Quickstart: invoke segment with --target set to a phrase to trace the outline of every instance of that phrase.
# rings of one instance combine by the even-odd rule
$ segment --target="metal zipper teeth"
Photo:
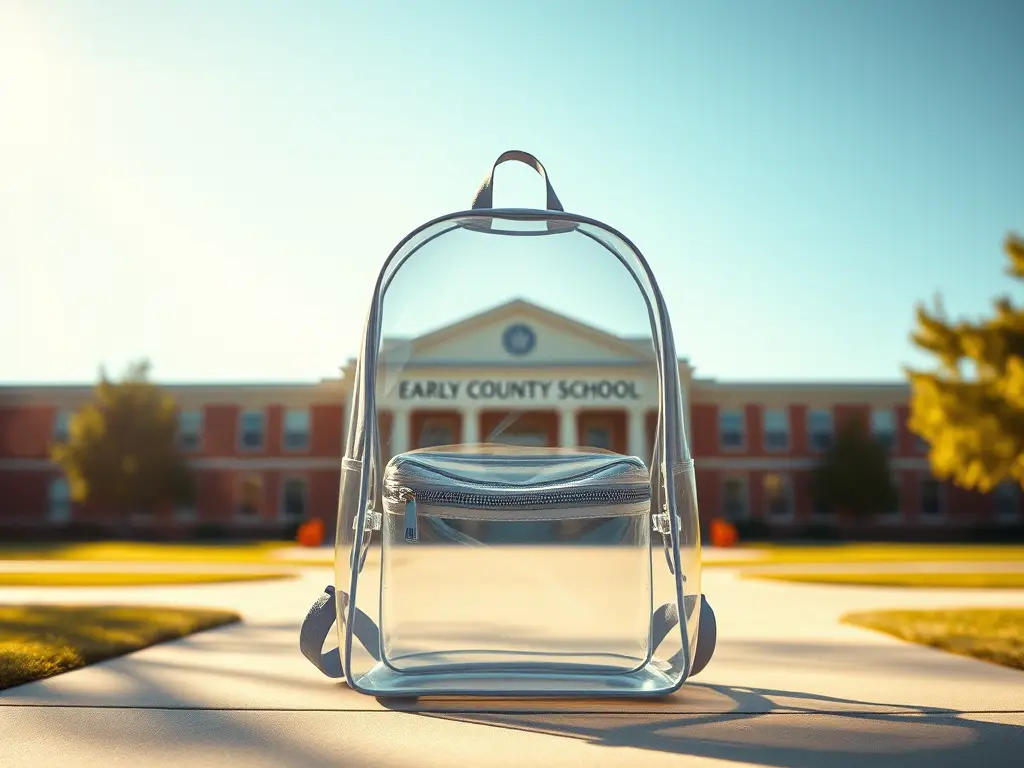
[[[558,482],[578,482],[606,472],[612,474],[612,470],[619,470],[619,477],[634,475],[646,481],[649,476],[644,468],[627,461],[617,461],[608,465],[583,471],[567,477],[559,478]],[[456,482],[465,483],[473,480],[457,473],[435,467],[428,467],[409,460],[408,466],[402,466],[401,471],[408,475],[421,477],[440,476]],[[515,483],[495,481],[488,481],[489,486],[501,488],[516,488],[521,486]],[[401,485],[396,478],[395,483]],[[629,468],[623,470],[623,465]],[[419,472],[409,470],[420,470]]]
[[[468,492],[450,491],[420,491],[410,489],[418,502],[429,505],[442,506],[491,508],[538,507],[561,505],[623,504],[650,501],[650,488],[635,488],[611,489],[598,491],[582,490],[558,491],[512,495],[492,495]],[[390,496],[389,501],[401,502],[406,500],[400,492],[395,496]]]

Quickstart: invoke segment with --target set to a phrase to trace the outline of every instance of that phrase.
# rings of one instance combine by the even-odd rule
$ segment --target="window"
[[[791,484],[788,477],[775,473],[769,473],[764,476],[763,483],[764,502],[769,520],[781,520],[791,517],[793,505]]]
[[[173,516],[175,521],[181,523],[187,523],[196,521],[197,513],[195,507],[190,505],[180,506],[174,508]]]
[[[241,517],[250,518],[258,517],[263,506],[263,486],[262,477],[257,474],[250,474],[243,477],[241,481],[240,495],[237,507],[237,512]]]
[[[429,418],[425,422],[418,439],[418,447],[431,447],[451,445],[455,442],[454,426],[450,418]]]
[[[290,409],[285,411],[284,420],[283,441],[285,450],[292,451],[301,451],[308,450],[310,441],[310,411],[305,409]]]
[[[930,447],[929,443],[919,435],[915,434],[913,435],[914,445],[914,450],[919,453],[926,453],[929,451]]]
[[[242,412],[240,420],[240,445],[243,450],[258,450],[263,447],[264,431],[264,414],[262,410],[247,410]]]
[[[727,477],[723,479],[722,496],[722,514],[725,519],[733,522],[747,519],[749,515],[749,497],[747,480],[743,477]]]
[[[202,440],[202,411],[184,411],[178,414],[178,441],[179,449],[185,452],[190,452],[199,450]]]
[[[942,490],[940,482],[933,478],[926,478],[921,481],[920,498],[920,512],[923,518],[928,519],[935,519],[940,517],[942,513]]]
[[[72,415],[72,411],[61,409],[56,412],[54,417],[53,432],[53,441],[59,443],[64,442],[68,439],[69,433],[69,425]]]
[[[997,522],[1015,522],[1019,514],[1019,486],[1010,480],[995,487],[993,494],[995,518]]]
[[[725,450],[733,450],[742,449],[745,443],[744,424],[744,414],[742,410],[724,409],[719,412],[719,443],[721,448]]]
[[[888,449],[891,449],[895,441],[896,428],[895,415],[891,409],[873,409],[871,412],[870,421],[871,433],[877,441]]]
[[[831,411],[823,409],[813,409],[809,412],[808,419],[809,444],[812,451],[823,452],[831,446],[833,435],[833,419]]]
[[[788,450],[790,441],[788,412],[784,409],[769,409],[764,411],[764,449],[771,451]]]
[[[548,434],[541,432],[518,432],[506,431],[500,435],[499,442],[505,445],[544,447],[548,445]]]
[[[899,474],[894,473],[892,477],[892,482],[896,492],[895,494],[893,507],[887,510],[882,511],[881,516],[883,520],[891,522],[900,519],[902,512],[902,504],[901,479]]]
[[[587,447],[612,450],[612,443],[611,430],[604,426],[595,426],[591,425],[586,427],[584,437],[584,445]]]
[[[66,523],[70,520],[72,511],[70,489],[66,478],[58,477],[51,480],[48,490],[48,521],[55,523]]]
[[[281,516],[285,521],[297,522],[305,519],[307,512],[307,502],[308,488],[307,481],[303,478],[288,478],[283,481],[281,505]]]

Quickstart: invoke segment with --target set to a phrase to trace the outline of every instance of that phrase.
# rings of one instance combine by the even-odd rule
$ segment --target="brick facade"
[[[1024,527],[1021,493],[1009,486],[986,496],[932,481],[924,448],[907,427],[909,390],[902,384],[738,383],[695,378],[687,361],[679,361],[690,450],[694,460],[702,521],[721,516],[784,535],[827,527],[841,534],[873,537],[964,538],[983,528],[1008,531]],[[656,428],[658,383],[649,345],[603,333],[518,300],[408,343],[410,358],[400,386],[393,385],[377,399],[379,432],[385,458],[404,450],[449,442],[481,442],[498,433],[525,445],[590,445],[650,460]],[[182,441],[197,481],[197,498],[193,508],[160,510],[147,519],[131,520],[132,529],[158,536],[187,536],[216,530],[226,535],[279,535],[304,518],[318,517],[333,529],[354,360],[349,362],[339,378],[308,384],[166,386],[194,429]],[[69,504],[59,472],[48,460],[48,451],[70,414],[92,398],[91,386],[0,387],[0,529],[7,535],[116,523],[107,511]],[[890,445],[892,471],[901,495],[898,508],[865,521],[848,521],[830,510],[816,509],[809,487],[810,473],[836,430],[853,419],[868,425]],[[511,323],[531,322],[552,351],[550,359],[501,359],[501,333]],[[452,360],[461,353],[496,360],[489,368]],[[566,361],[586,347],[587,362]],[[450,346],[461,332],[470,346]]]

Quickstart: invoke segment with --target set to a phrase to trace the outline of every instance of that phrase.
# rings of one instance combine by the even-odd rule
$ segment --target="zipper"
[[[415,493],[410,489],[406,487],[402,487],[398,489],[401,500],[405,500],[405,529],[404,534],[406,542],[413,543],[417,541],[418,537],[417,498]]]
[[[512,494],[490,494],[478,492],[431,489],[414,490],[406,486],[391,489],[391,501],[406,503],[405,513],[407,533],[410,526],[411,515],[414,519],[417,501],[434,506],[443,506],[490,509],[547,507],[566,505],[581,505],[626,504],[650,501],[650,486],[606,488],[601,489],[581,488]]]
[[[556,482],[562,484],[584,480],[598,474],[623,465],[629,466],[634,472],[641,471],[647,474],[645,468],[628,459],[621,459],[597,468],[581,470],[575,474],[559,478]],[[435,466],[426,466],[416,461],[407,459],[403,464],[403,473],[411,474],[407,471],[411,468],[463,484],[480,482],[481,481]],[[520,488],[520,484],[487,481],[488,485],[495,488],[510,489]],[[530,465],[548,463],[544,456],[533,460],[518,459],[516,463]],[[490,457],[486,458],[473,456],[473,461],[492,461],[492,463],[505,463],[502,457]],[[566,461],[578,459],[571,457],[560,457]]]
[[[649,502],[651,497],[649,486],[562,489],[541,492],[510,494],[495,494],[422,488],[417,490],[404,485],[386,487],[386,500],[396,503],[404,503],[404,538],[407,543],[418,542],[418,502],[433,506],[478,509],[517,509],[548,508],[559,506],[580,506],[625,505]]]

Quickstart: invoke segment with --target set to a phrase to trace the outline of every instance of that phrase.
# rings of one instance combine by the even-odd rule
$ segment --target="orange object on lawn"
[[[720,518],[716,518],[711,522],[710,535],[712,545],[716,547],[732,547],[738,542],[738,532],[735,525],[727,521]]]
[[[300,545],[308,547],[316,547],[321,545],[324,539],[325,533],[323,521],[317,518],[303,523],[299,528],[297,534],[297,540]]]

